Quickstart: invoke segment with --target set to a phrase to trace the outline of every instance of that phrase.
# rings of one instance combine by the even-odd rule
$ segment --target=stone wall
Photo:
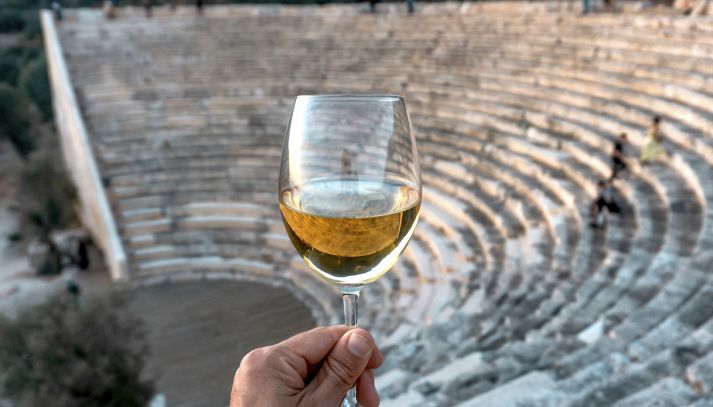
[[[103,251],[113,280],[124,280],[128,278],[126,257],[96,164],[95,158],[88,140],[88,135],[75,96],[58,39],[54,20],[50,11],[44,11],[40,13],[53,100],[56,126],[59,132],[60,142],[66,165],[73,181],[77,187],[81,209],[81,219]]]

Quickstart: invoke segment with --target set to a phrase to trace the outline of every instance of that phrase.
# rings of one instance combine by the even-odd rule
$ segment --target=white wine
[[[376,178],[351,176],[317,179],[281,192],[280,197],[280,208],[285,226],[291,241],[310,268],[329,282],[342,285],[359,285],[369,283],[379,278],[393,266],[408,243],[415,228],[419,214],[420,204],[419,191],[406,183]]]

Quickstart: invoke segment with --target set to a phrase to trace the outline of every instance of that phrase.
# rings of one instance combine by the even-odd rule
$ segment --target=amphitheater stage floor
[[[234,372],[243,356],[253,348],[273,344],[298,332],[314,327],[315,323],[308,309],[284,288],[276,288],[252,282],[217,281],[213,282],[192,282],[164,284],[136,289],[130,301],[132,311],[144,319],[149,327],[149,337],[152,350],[147,373],[156,378],[157,391],[166,395],[166,405],[173,407],[206,406],[227,406]]]

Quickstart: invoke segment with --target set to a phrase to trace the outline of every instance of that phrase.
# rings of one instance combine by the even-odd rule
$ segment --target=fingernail
[[[366,338],[361,335],[356,331],[352,331],[350,334],[347,345],[350,352],[354,355],[360,358],[364,357],[371,349],[371,342]]]

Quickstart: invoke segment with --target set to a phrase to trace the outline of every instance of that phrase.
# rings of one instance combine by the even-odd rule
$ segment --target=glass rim
[[[403,101],[404,99],[402,95],[384,93],[384,94],[377,93],[373,94],[365,93],[362,94],[356,93],[354,94],[304,94],[296,96],[296,100],[301,100],[305,99],[310,100],[328,99],[332,100],[351,101],[361,101],[365,100],[386,101],[394,102]]]

